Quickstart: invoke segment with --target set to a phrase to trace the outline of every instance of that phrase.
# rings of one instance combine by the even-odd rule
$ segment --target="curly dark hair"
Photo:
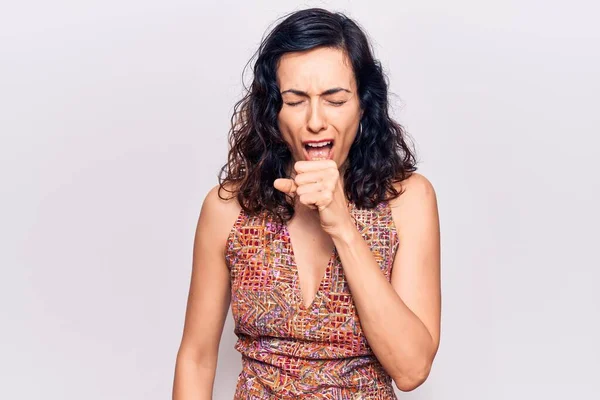
[[[388,115],[388,83],[379,61],[374,59],[372,49],[365,34],[356,22],[339,12],[331,12],[321,8],[309,8],[285,15],[283,21],[276,25],[264,39],[252,58],[257,57],[251,87],[244,86],[246,95],[235,104],[229,134],[229,146],[228,161],[219,171],[219,198],[221,189],[234,194],[244,211],[251,214],[266,210],[274,214],[280,222],[287,222],[293,217],[294,211],[288,196],[273,187],[274,179],[285,177],[292,158],[291,150],[279,131],[277,118],[283,102],[276,80],[276,72],[279,59],[284,53],[305,51],[319,47],[328,47],[342,50],[351,62],[357,85],[360,104],[364,112],[361,121],[362,127],[350,149],[343,175],[343,186],[349,201],[361,208],[372,208],[382,201],[390,200],[402,194],[392,185],[409,177],[416,169],[415,152],[408,147],[405,129]],[[232,189],[225,188],[227,183]]]

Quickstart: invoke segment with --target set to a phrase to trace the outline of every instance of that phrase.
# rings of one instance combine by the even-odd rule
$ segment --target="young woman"
[[[289,14],[266,37],[258,50],[253,80],[246,96],[236,105],[228,161],[220,172],[219,183],[207,194],[200,213],[195,241],[192,275],[183,337],[177,358],[173,395],[175,400],[212,399],[218,349],[227,311],[231,308],[238,340],[235,347],[243,356],[234,399],[308,398],[315,399],[396,399],[392,383],[405,392],[422,384],[429,374],[440,341],[440,247],[438,213],[434,188],[423,175],[416,173],[416,162],[402,126],[389,117],[387,84],[379,62],[374,59],[366,35],[351,18],[321,9],[308,9]]]

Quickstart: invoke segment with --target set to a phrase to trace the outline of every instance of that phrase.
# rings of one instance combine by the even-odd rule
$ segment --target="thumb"
[[[274,185],[275,189],[288,194],[293,194],[296,192],[297,186],[294,180],[293,179],[283,178],[279,178],[274,181]]]

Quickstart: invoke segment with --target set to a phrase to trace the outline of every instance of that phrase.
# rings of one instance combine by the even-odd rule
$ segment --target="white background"
[[[598,178],[600,31],[597,22],[600,7],[591,1],[372,1],[218,1],[21,1],[3,5],[0,15],[0,313],[0,399],[170,399],[175,358],[181,336],[190,271],[193,235],[201,204],[226,159],[228,128],[234,103],[242,96],[242,70],[275,20],[288,12],[314,5],[345,12],[364,26],[389,77],[393,114],[407,129],[417,145],[421,173],[430,179],[438,194],[442,233],[443,316],[441,346],[428,381],[410,394],[398,392],[400,398],[413,400],[590,399],[598,396],[597,377],[600,370],[598,269],[600,182]],[[241,365],[229,316],[222,338],[214,399],[231,399]]]

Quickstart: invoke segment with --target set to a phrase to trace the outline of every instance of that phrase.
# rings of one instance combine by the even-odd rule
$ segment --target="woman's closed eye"
[[[332,105],[338,107],[344,104],[347,101],[327,101]],[[290,106],[296,106],[302,103],[304,101],[300,101],[296,102],[286,102],[285,104],[289,105]]]

